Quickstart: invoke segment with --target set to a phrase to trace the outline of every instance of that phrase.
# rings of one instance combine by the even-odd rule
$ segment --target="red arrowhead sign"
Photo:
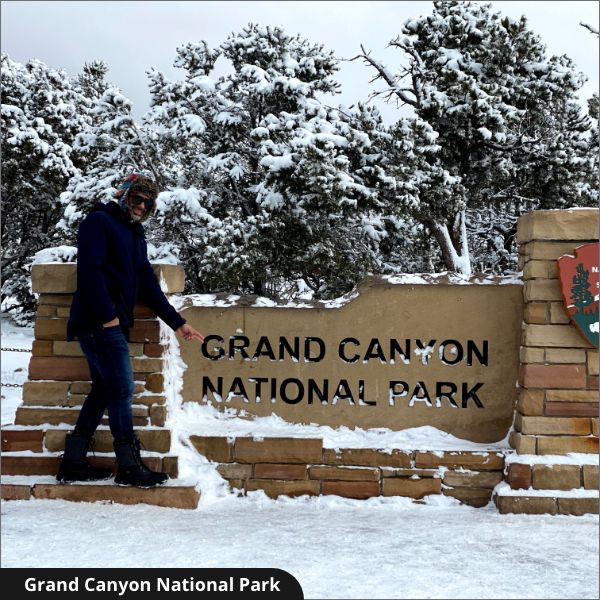
[[[564,255],[557,260],[561,283],[562,293],[566,309],[572,321],[587,340],[597,348],[599,344],[599,257],[600,243],[592,243],[580,246],[575,249],[575,256],[569,255]]]

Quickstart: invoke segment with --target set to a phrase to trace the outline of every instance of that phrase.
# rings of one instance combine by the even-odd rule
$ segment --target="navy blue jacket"
[[[162,291],[147,257],[147,247],[142,224],[129,221],[129,217],[115,201],[104,204],[98,202],[80,224],[77,235],[78,254],[77,259],[77,290],[74,295],[67,330],[67,339],[72,340],[77,336],[90,334],[117,317],[128,340],[129,328],[133,326],[133,311],[136,301],[147,305],[174,331],[186,322],[171,305]]]

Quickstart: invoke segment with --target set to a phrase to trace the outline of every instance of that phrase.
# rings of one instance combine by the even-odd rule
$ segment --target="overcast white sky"
[[[12,59],[22,62],[36,57],[53,67],[65,69],[71,76],[80,71],[84,63],[100,58],[109,64],[109,80],[120,87],[133,102],[137,119],[148,109],[147,69],[155,67],[171,78],[180,78],[180,71],[172,67],[176,47],[186,42],[204,40],[212,47],[218,46],[231,32],[238,31],[250,21],[265,25],[279,25],[291,34],[300,34],[312,42],[323,44],[341,58],[351,58],[359,52],[361,43],[391,67],[398,64],[401,52],[385,46],[398,34],[404,19],[432,11],[433,3],[417,1],[354,1],[238,2],[204,1],[190,2],[168,1],[12,1],[1,2],[1,47]],[[590,79],[581,92],[585,99],[598,89],[598,38],[578,25],[581,20],[599,29],[599,2],[589,1],[497,1],[492,3],[495,9],[513,18],[526,14],[531,29],[542,36],[550,54],[568,54]],[[359,100],[366,100],[374,85],[368,83],[374,72],[359,61],[343,63],[338,76],[343,91],[334,102],[349,105]],[[387,123],[392,123],[398,115],[398,109],[378,102]]]

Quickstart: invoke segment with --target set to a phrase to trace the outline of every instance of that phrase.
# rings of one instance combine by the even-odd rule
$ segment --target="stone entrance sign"
[[[360,284],[357,297],[338,308],[299,308],[236,306],[222,307],[193,306],[193,297],[186,299],[181,314],[207,337],[204,345],[182,344],[182,357],[186,365],[182,399],[244,410],[259,417],[275,414],[291,422],[367,428],[387,427],[395,430],[428,425],[476,442],[495,442],[505,437],[512,422],[518,375],[520,332],[522,319],[522,285],[393,284],[374,277]]]

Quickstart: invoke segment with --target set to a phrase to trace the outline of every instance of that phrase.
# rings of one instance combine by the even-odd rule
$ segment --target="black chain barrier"
[[[3,347],[2,346],[1,351],[18,352],[30,352],[33,350],[30,348],[9,348]]]
[[[13,348],[1,347],[1,351],[14,352],[30,352],[33,350],[30,348]],[[23,384],[22,384],[1,383],[1,387],[12,387],[16,388],[23,387]]]

